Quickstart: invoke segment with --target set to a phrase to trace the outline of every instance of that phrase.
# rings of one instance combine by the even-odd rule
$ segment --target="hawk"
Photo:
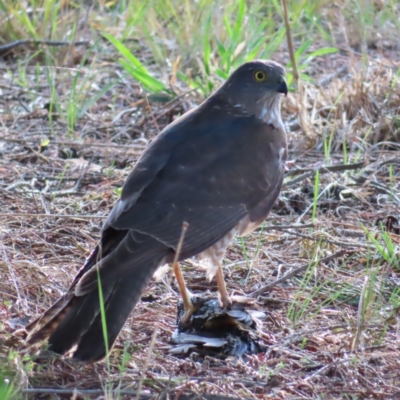
[[[76,346],[72,357],[79,360],[93,362],[104,358],[108,351],[103,333],[101,307],[99,297],[102,296],[108,338],[107,343],[112,346],[128,317],[157,268],[167,263],[174,263],[174,270],[183,299],[186,313],[184,320],[194,311],[178,265],[179,261],[198,255],[209,260],[209,275],[215,275],[223,308],[231,304],[224,280],[221,262],[227,247],[236,235],[245,235],[257,228],[268,215],[281,190],[287,153],[287,141],[280,110],[281,95],[288,93],[284,67],[272,61],[256,60],[244,64],[234,71],[226,82],[197,108],[188,112],[166,127],[144,152],[125,181],[121,196],[110,213],[103,227],[99,243],[76,276],[67,292],[36,320],[27,326],[29,345],[47,338],[50,350],[63,355]]]

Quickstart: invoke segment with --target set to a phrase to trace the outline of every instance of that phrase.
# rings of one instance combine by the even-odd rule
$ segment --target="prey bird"
[[[288,93],[284,67],[272,61],[256,60],[244,64],[235,70],[224,84],[199,106],[183,115],[165,128],[144,152],[125,181],[120,199],[116,203],[103,226],[99,243],[76,276],[67,292],[37,319],[27,326],[29,345],[47,339],[51,351],[64,355],[74,348],[73,357],[78,360],[94,362],[104,358],[108,351],[102,328],[102,314],[105,318],[108,338],[107,343],[111,347],[156,269],[165,264],[172,262],[185,308],[184,321],[189,318],[194,308],[177,262],[197,255],[208,260],[208,274],[216,277],[222,307],[229,308],[231,304],[224,279],[221,262],[227,247],[236,235],[245,235],[259,227],[269,213],[281,190],[287,153],[287,142],[280,109],[281,96]],[[101,312],[100,294],[103,301],[104,313]]]

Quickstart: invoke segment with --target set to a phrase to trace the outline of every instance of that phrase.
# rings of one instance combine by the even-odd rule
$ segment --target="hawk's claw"
[[[228,296],[224,297],[220,296],[220,304],[221,308],[225,311],[231,309],[232,305],[232,299]]]
[[[183,316],[182,316],[180,320],[181,324],[185,327],[189,325],[191,316],[197,311],[198,307],[197,307],[191,303],[190,304],[190,305],[185,307],[185,312]]]

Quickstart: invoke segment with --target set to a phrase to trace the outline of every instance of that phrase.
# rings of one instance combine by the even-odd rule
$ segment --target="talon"
[[[225,298],[222,298],[222,296],[220,296],[220,304],[221,308],[225,311],[225,310],[229,310],[231,307],[233,302],[231,298],[229,296]]]
[[[197,311],[198,307],[196,307],[190,300],[190,303],[185,305],[184,307],[185,311],[184,315],[180,318],[180,321],[183,326],[183,327],[187,327],[190,323],[190,319],[193,314]]]

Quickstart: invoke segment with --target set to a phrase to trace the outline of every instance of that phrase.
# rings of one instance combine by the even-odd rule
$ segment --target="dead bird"
[[[181,301],[178,306],[177,319],[177,326],[171,339],[172,347],[169,352],[178,356],[185,356],[193,352],[203,355],[211,355],[221,358],[225,358],[229,356],[246,359],[246,355],[255,354],[265,351],[265,347],[261,343],[258,336],[258,328],[259,322],[267,317],[264,313],[256,311],[246,311],[245,307],[247,302],[233,301],[231,309],[222,309],[218,299],[211,297],[202,298],[193,296],[191,300],[195,310],[191,315],[188,321],[184,322],[182,318],[185,313],[183,302]]]

